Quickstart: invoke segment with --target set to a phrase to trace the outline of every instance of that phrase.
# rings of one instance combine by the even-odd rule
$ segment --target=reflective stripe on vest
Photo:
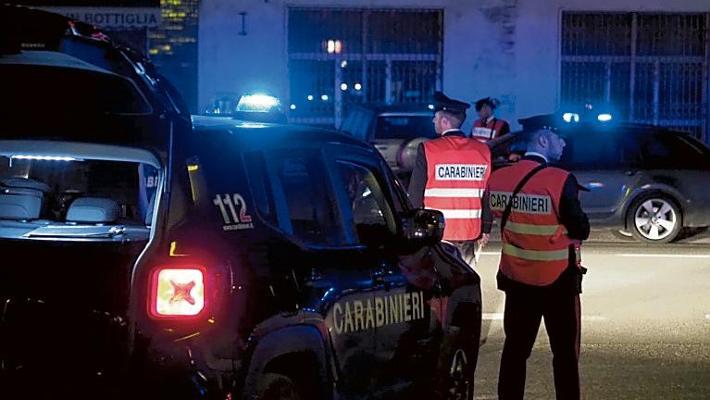
[[[497,137],[504,125],[504,121],[494,118],[489,122],[484,122],[480,119],[475,121],[471,134],[472,138],[479,140],[477,141],[486,142],[496,137]]]
[[[564,250],[525,250],[508,243],[504,243],[502,249],[503,254],[531,261],[567,261],[569,258],[569,251],[566,247]]]
[[[566,230],[560,225],[547,225],[531,224],[511,222],[507,222],[505,229],[506,230],[516,233],[534,235],[546,235],[551,236],[557,233],[560,228],[563,228],[563,233],[566,234]]]
[[[441,210],[446,220],[443,240],[451,241],[472,240],[480,236],[481,228],[481,200],[490,175],[490,150],[486,145],[462,136],[444,136],[424,143],[424,150],[427,163],[427,180],[424,192],[424,207]]]
[[[439,211],[443,213],[446,220],[455,219],[480,219],[481,215],[481,210],[463,209],[451,210],[453,209],[439,209]]]
[[[493,137],[495,132],[493,129],[485,127],[474,127],[473,131],[472,132],[472,136],[477,139],[480,139],[489,140]]]
[[[426,189],[424,195],[426,197],[443,197],[466,198],[481,198],[483,194],[484,190],[483,189],[449,188],[433,188],[431,189]]]

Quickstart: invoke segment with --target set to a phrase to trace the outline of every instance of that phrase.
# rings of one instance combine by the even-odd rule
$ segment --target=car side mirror
[[[432,245],[440,242],[443,236],[445,225],[445,221],[443,213],[437,210],[429,209],[417,209],[407,211],[402,216],[401,221],[403,239],[409,243],[420,245]]]

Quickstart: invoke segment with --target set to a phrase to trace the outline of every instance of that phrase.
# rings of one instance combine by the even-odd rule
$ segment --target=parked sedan
[[[559,132],[567,143],[559,166],[573,172],[581,185],[590,190],[581,192],[581,200],[583,208],[595,228],[610,228],[629,234],[642,241],[656,243],[665,243],[674,240],[684,227],[702,227],[710,225],[710,190],[706,190],[710,182],[710,148],[690,135],[662,128],[628,124],[573,123],[560,127]],[[496,168],[508,164],[507,153],[525,148],[521,133],[513,133],[509,137],[491,144]]]
[[[373,144],[386,160],[388,164],[401,180],[407,183],[416,160],[417,149],[420,143],[436,137],[433,122],[433,111],[428,105],[412,104],[403,104],[401,105],[377,106],[359,106],[352,109],[346,116],[338,130]]]

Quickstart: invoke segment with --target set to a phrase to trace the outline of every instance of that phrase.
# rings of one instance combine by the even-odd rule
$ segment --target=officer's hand
[[[485,247],[488,244],[490,235],[487,233],[483,233],[478,241],[478,242],[481,247]]]

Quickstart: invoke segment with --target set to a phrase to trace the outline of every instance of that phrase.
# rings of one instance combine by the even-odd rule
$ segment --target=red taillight
[[[177,268],[173,267],[158,268],[152,273],[150,292],[150,313],[155,318],[169,318],[192,317],[200,314],[205,307],[206,273],[204,268],[195,266]]]

